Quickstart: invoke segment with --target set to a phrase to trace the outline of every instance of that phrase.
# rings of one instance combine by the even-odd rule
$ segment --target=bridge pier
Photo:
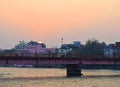
[[[78,64],[67,64],[67,77],[72,77],[81,76],[82,75],[81,70],[81,66]]]

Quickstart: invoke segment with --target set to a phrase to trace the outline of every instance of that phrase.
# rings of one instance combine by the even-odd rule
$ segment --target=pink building
[[[26,46],[22,48],[16,49],[16,51],[19,56],[22,55],[32,55],[39,54],[37,55],[42,54],[51,54],[56,53],[55,49],[53,48],[46,48],[46,45],[44,43],[40,43],[33,41],[32,41],[28,43],[27,44]]]

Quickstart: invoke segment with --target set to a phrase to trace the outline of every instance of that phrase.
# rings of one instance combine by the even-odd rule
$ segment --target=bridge
[[[79,57],[81,56],[77,57],[37,57],[33,56],[35,57],[27,56],[0,56],[0,65],[6,66],[7,65],[14,65],[12,66],[19,65],[31,65],[35,66],[42,65],[56,65],[54,64],[62,65],[66,65],[67,72],[67,76],[69,77],[74,76],[80,76],[82,75],[81,70],[82,69],[87,68],[84,66],[95,66],[100,65],[104,67],[105,66],[113,66],[115,67],[120,66],[120,59],[119,57],[115,58],[98,57]]]

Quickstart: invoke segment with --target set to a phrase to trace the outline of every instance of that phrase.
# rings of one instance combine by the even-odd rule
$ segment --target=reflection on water
[[[0,87],[120,87],[120,71],[118,70],[82,70],[82,73],[85,74],[81,77],[71,77],[67,78],[66,75],[66,70],[64,69],[55,69],[35,68],[2,68],[4,67],[0,68]]]

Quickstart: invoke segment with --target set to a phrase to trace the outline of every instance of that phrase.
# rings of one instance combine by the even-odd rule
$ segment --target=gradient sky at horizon
[[[32,40],[45,42],[44,43],[49,47],[53,47],[60,46],[62,36],[64,39],[64,43],[72,43],[72,41],[81,41],[82,44],[90,38],[95,38],[99,40],[99,41],[103,41],[107,43],[113,43],[120,40],[120,0],[0,0],[0,48],[11,48],[20,41],[23,40],[28,41]]]

